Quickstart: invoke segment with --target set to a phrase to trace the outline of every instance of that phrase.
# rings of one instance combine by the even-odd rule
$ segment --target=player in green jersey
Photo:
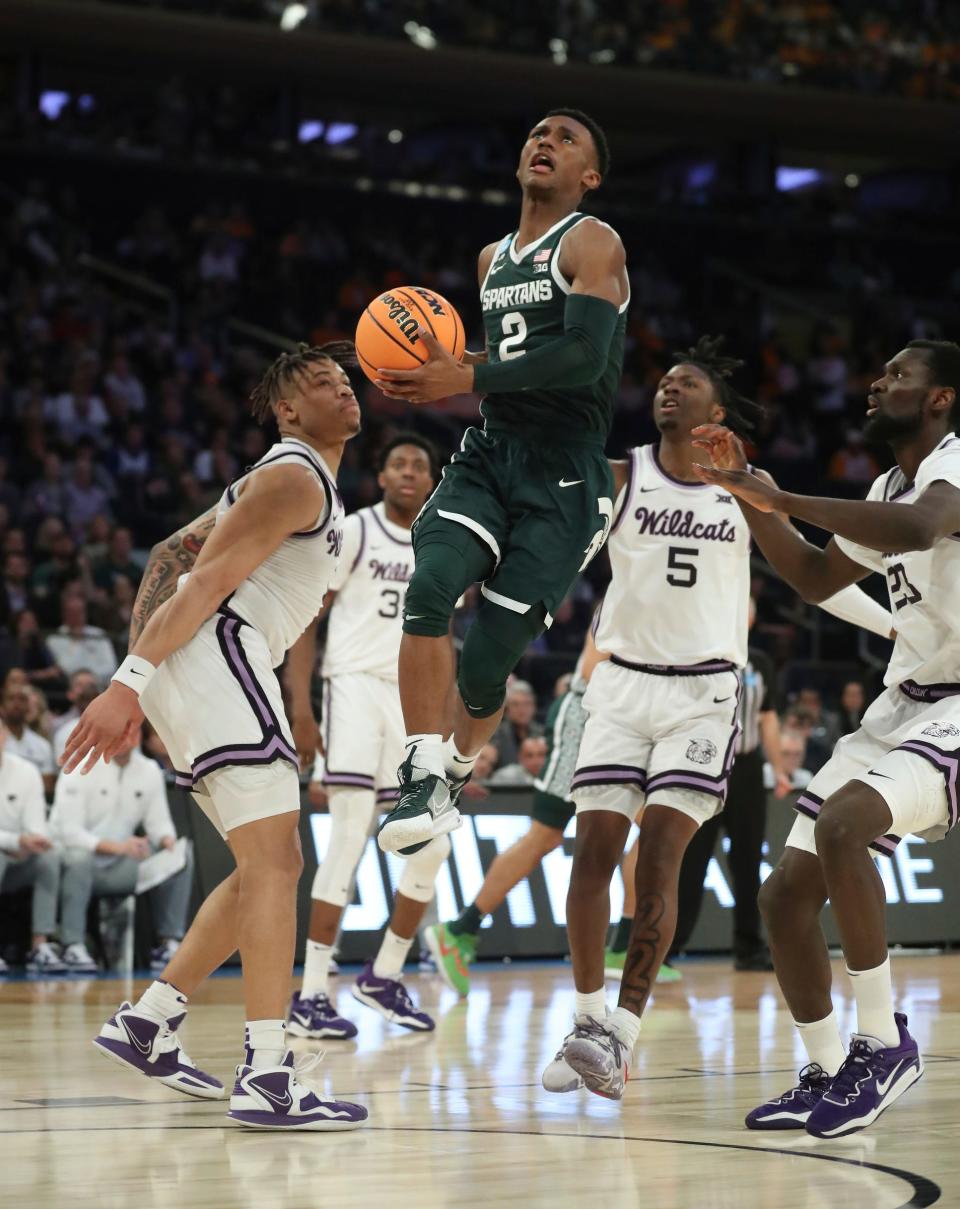
[[[378,832],[381,849],[408,854],[460,824],[456,803],[479,751],[494,733],[502,714],[506,680],[530,641],[543,631],[575,578],[603,545],[612,517],[613,479],[603,451],[622,365],[629,286],[622,243],[611,227],[578,211],[583,195],[599,187],[610,162],[605,136],[597,123],[577,110],[552,110],[531,132],[521,152],[517,176],[523,194],[518,230],[481,251],[478,268],[487,350],[456,361],[423,330],[419,333],[431,357],[416,371],[381,371],[379,385],[391,396],[417,404],[475,390],[482,394],[483,428],[470,429],[412,530],[416,565],[407,594],[398,671],[409,753],[400,771],[400,799]],[[482,604],[464,641],[458,674],[447,632],[457,598],[475,581],[482,581]]]

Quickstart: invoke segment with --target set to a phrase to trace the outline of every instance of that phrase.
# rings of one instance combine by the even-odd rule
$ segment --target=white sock
[[[641,1030],[641,1018],[623,1007],[618,1006],[610,1014],[606,1023],[609,1030],[624,1044],[628,1051],[629,1059],[632,1063],[634,1049]]]
[[[582,1021],[589,1016],[602,1023],[606,1018],[607,1014],[605,986],[601,986],[599,990],[589,993],[575,992],[575,1002],[574,1017],[575,1021]]]
[[[154,980],[133,1007],[138,1014],[160,1023],[185,1011],[188,999],[170,983],[160,980]]]
[[[826,1073],[832,1076],[836,1074],[847,1055],[840,1034],[835,1012],[832,1009],[828,1016],[818,1021],[810,1022],[794,1022],[807,1053],[809,1062],[819,1064]]]
[[[374,977],[399,980],[413,938],[402,938],[387,927],[381,945],[373,966]]]
[[[439,734],[412,734],[406,736],[405,747],[408,754],[415,748],[413,754],[414,780],[419,780],[428,775],[435,775],[445,780],[446,772],[444,764],[443,737]]]
[[[847,970],[852,980],[857,1009],[857,1033],[879,1040],[883,1047],[899,1046],[899,1031],[894,1015],[890,962],[888,957],[880,966],[864,971]]]
[[[257,1069],[280,1065],[286,1050],[286,1042],[285,1037],[286,1021],[282,1019],[262,1019],[247,1022],[246,1027],[248,1054],[248,1064]]]
[[[446,774],[450,777],[462,779],[472,773],[478,753],[472,756],[465,756],[456,747],[452,736],[444,745],[444,763]]]
[[[307,939],[304,970],[301,992],[302,998],[311,998],[320,994],[326,995],[328,991],[329,968],[333,957],[333,946]]]

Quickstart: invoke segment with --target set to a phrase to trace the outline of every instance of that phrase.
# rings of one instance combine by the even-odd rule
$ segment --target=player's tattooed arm
[[[638,895],[627,956],[624,965],[619,1004],[627,1010],[638,1016],[642,1014],[654,984],[659,968],[664,945],[663,919],[666,909],[666,903],[663,895],[656,892]]]
[[[179,577],[190,571],[216,523],[216,508],[215,506],[163,541],[156,544],[151,551],[140,585],[132,612],[128,649],[132,649],[150,617],[163,603],[174,595]]]

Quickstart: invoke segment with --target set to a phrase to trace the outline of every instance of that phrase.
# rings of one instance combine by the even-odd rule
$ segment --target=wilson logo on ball
[[[443,297],[424,287],[398,287],[382,294],[370,302],[359,319],[355,340],[357,354],[364,372],[369,379],[376,381],[378,369],[413,369],[429,360],[429,351],[420,338],[419,329],[428,330],[440,345],[459,361],[466,345],[463,324],[454,308]]]

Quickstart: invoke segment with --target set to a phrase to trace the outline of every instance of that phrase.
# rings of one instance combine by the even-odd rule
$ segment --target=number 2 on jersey
[[[527,336],[527,325],[523,314],[519,312],[511,312],[504,315],[502,319],[502,328],[504,337],[500,342],[498,348],[498,356],[501,361],[515,358],[524,354],[525,350],[520,347]]]

